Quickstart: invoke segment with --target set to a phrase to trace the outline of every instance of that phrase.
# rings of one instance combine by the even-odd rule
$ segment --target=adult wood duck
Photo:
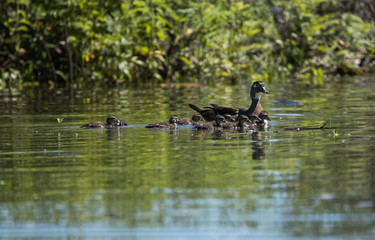
[[[212,109],[205,108],[201,108],[192,104],[189,104],[190,107],[200,113],[206,121],[211,121],[215,119],[215,112],[222,115],[227,114],[237,117],[242,114],[242,115],[246,115],[250,118],[251,114],[254,113],[258,116],[263,109],[260,103],[261,95],[262,93],[269,94],[269,93],[266,89],[263,82],[261,81],[257,81],[252,84],[250,91],[250,96],[252,100],[252,102],[249,108],[247,109],[239,109],[227,107],[222,107],[211,103]]]
[[[216,116],[216,114],[214,110],[210,107],[202,108],[192,104],[189,104],[189,107],[196,111],[203,117],[205,121],[214,121]]]
[[[191,119],[185,118],[179,118],[177,122],[178,125],[193,125],[198,123],[198,122],[203,120],[202,116],[199,114],[194,114]]]
[[[101,122],[94,122],[86,124],[81,126],[81,128],[110,128],[127,125],[124,121],[120,120],[114,116],[113,115],[109,115],[106,120],[106,124],[105,124]]]
[[[173,128],[171,129],[177,128],[177,124],[178,118],[176,115],[171,115],[169,119],[169,122],[157,122],[146,125],[145,128]]]
[[[194,125],[196,129],[206,129],[204,130],[213,129],[222,129],[222,123],[224,123],[226,122],[225,118],[221,115],[216,115],[215,120],[215,121],[206,122],[202,123],[199,123]]]
[[[252,114],[260,115],[259,114],[263,109],[260,102],[261,96],[261,94],[266,93],[264,94],[269,94],[269,93],[266,89],[263,82],[261,81],[257,81],[252,84],[250,91],[250,96],[252,100],[252,102],[248,109],[237,109],[233,108],[223,107],[213,104],[210,105],[220,114],[241,115],[247,115],[250,119]]]

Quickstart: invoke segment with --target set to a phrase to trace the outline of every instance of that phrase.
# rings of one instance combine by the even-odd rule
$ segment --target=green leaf
[[[183,56],[180,56],[179,59],[183,61],[183,63],[184,61],[186,65],[187,64],[189,66],[193,65],[192,64],[190,60]]]
[[[165,34],[163,33],[165,32],[159,31],[157,33],[158,38],[162,40],[165,40],[166,38]]]

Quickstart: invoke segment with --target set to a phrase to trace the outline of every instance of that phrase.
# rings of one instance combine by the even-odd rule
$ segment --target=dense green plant
[[[240,76],[250,77],[254,80],[270,80],[291,75],[307,81],[321,82],[326,73],[355,74],[374,71],[375,40],[375,28],[372,23],[363,21],[360,17],[344,11],[336,0],[244,1],[223,1],[143,0],[125,0],[121,1],[107,0],[69,0],[65,1],[45,0],[36,1],[24,0],[5,0],[0,3],[0,28],[2,29],[0,37],[0,86],[11,85],[18,86],[48,83],[53,87],[57,84],[116,84],[121,82],[139,84],[154,82],[199,81],[204,82],[229,80],[234,81]]]
[[[375,29],[373,24],[363,22],[359,17],[352,14],[336,12],[333,13],[323,8],[328,8],[337,3],[331,0],[314,0],[310,1],[292,0],[278,2],[285,10],[283,21],[280,25],[281,31],[282,47],[281,53],[285,60],[285,64],[290,64],[297,75],[301,78],[310,78],[312,75],[316,80],[321,81],[324,73],[359,74],[364,71],[369,71],[369,64],[365,64],[366,61],[373,61],[375,46],[374,39]],[[319,11],[324,13],[318,14]]]

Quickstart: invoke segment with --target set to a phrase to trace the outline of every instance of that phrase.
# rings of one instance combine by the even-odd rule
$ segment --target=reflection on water
[[[187,118],[194,112],[186,106],[189,102],[247,107],[249,90],[237,87],[135,90],[114,90],[101,94],[79,92],[74,100],[60,92],[52,96],[40,92],[25,96],[21,94],[10,100],[6,97],[1,98],[0,114],[0,236],[5,239],[48,238],[120,238],[135,239],[218,238],[291,239],[295,238],[354,239],[373,239],[375,232],[375,155],[373,151],[375,131],[375,103],[370,90],[375,84],[369,80],[367,89],[353,89],[351,83],[289,92],[278,92],[278,86],[269,85],[270,94],[263,98],[263,107],[269,111],[272,118],[271,128],[260,131],[197,131],[190,127],[182,127],[176,130],[143,128],[148,123],[166,120],[171,113]],[[82,129],[78,127],[84,123],[104,119],[111,112],[131,125],[114,129]],[[315,130],[311,131],[283,131],[287,127],[320,127],[324,122],[343,127],[357,126],[364,129]],[[303,102],[303,106],[278,105],[285,95],[295,102]],[[59,130],[56,119],[60,115],[64,115],[64,121]],[[11,106],[4,104],[11,101]]]

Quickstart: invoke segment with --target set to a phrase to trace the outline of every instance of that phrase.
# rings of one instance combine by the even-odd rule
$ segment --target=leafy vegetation
[[[27,0],[5,0],[0,3],[0,29],[0,87],[48,84],[54,88],[56,84],[73,85],[94,84],[98,85],[123,83],[140,85],[149,83],[195,81],[204,82],[223,81],[228,80],[234,82],[241,76],[250,77],[254,80],[269,80],[291,76],[316,83],[322,82],[324,74],[361,74],[375,71],[375,32],[374,19],[364,19],[344,9],[344,1],[328,0],[250,1],[237,1],[127,0],[120,1],[108,0],[68,0],[64,1],[44,0],[35,1]],[[371,8],[360,10],[371,13]],[[369,1],[361,0],[365,4]]]

